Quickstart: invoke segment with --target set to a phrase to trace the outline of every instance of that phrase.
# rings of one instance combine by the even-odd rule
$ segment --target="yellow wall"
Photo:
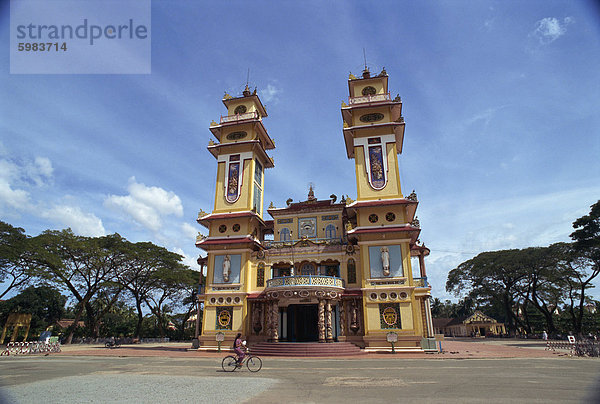
[[[382,94],[384,93],[383,82],[381,81],[368,82],[360,81],[362,82],[355,83],[353,87],[354,87],[354,93],[356,97],[358,97],[362,96],[362,91],[365,87],[370,86],[375,88],[377,92],[377,94]]]
[[[246,141],[256,139],[258,138],[258,134],[253,129],[252,124],[247,124],[243,125],[237,125],[234,127],[230,127],[224,128],[222,133],[221,140],[222,144],[239,142],[240,141]],[[231,140],[227,138],[227,134],[234,132],[238,132],[243,131],[248,134],[243,138]],[[247,150],[240,149],[240,152]]]
[[[391,121],[390,112],[390,108],[384,108],[380,107],[378,108],[370,108],[362,109],[358,110],[353,113],[353,126],[364,126],[374,124],[389,122]],[[373,113],[380,113],[384,115],[383,119],[375,122],[370,122],[368,123],[360,121],[360,117],[366,114],[370,114]]]
[[[325,238],[326,234],[325,229],[327,225],[332,224],[336,227],[336,238],[340,238],[343,234],[342,219],[342,211],[327,211],[312,213],[309,215],[291,216],[276,216],[274,220],[274,241],[280,241],[280,232],[282,228],[287,227],[292,233],[291,238],[295,240],[299,239],[298,218],[317,218],[316,224],[317,230],[317,238]],[[339,219],[333,220],[322,220],[322,216],[332,216],[337,215]],[[287,223],[279,224],[277,219],[293,219],[292,223]]]
[[[229,104],[228,109],[228,115],[232,115],[236,114],[234,112],[237,107],[241,105],[245,106],[247,110],[246,113],[256,111],[258,111],[253,99],[241,99],[239,100],[233,101]]]

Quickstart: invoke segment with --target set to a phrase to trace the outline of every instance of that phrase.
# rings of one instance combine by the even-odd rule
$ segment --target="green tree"
[[[32,259],[32,246],[30,242],[30,237],[26,235],[24,229],[15,227],[0,220],[0,283],[3,289],[0,292],[0,299],[13,290],[18,290],[28,286],[36,274],[34,263]]]
[[[507,321],[509,332],[514,333],[517,328],[518,318],[513,309],[515,305],[515,289],[521,280],[526,277],[526,273],[516,257],[519,250],[502,250],[504,251],[485,252],[463,263],[449,272],[446,287],[447,291],[457,294],[465,292],[473,298],[479,301],[480,305],[496,301],[501,302]]]
[[[600,274],[600,200],[591,206],[590,213],[579,218],[574,221],[573,226],[575,230],[570,236],[574,241],[568,264],[571,270],[572,276],[569,283],[569,311],[571,315],[573,328],[574,332],[581,334],[583,329],[584,308],[589,299],[587,299],[586,291],[593,287],[592,281]]]
[[[123,244],[123,252],[127,258],[125,262],[123,270],[118,273],[117,280],[134,300],[137,313],[137,321],[135,331],[135,338],[141,338],[144,319],[144,307],[149,307],[153,314],[157,315],[159,330],[163,330],[163,337],[165,321],[164,314],[164,304],[176,299],[182,290],[180,285],[187,284],[185,273],[190,269],[181,263],[183,257],[164,248],[149,242],[129,243]],[[183,275],[184,283],[180,281]]]
[[[166,326],[169,320],[167,316],[168,314],[183,303],[184,298],[188,296],[191,290],[193,290],[197,287],[198,277],[198,272],[190,269],[185,265],[178,262],[175,266],[167,269],[163,268],[156,271],[152,274],[156,281],[155,286],[144,298],[144,302],[155,316],[157,320],[158,333],[161,338],[166,336]],[[181,260],[184,257],[179,256]]]
[[[63,315],[65,311],[66,297],[60,294],[58,290],[49,286],[40,286],[38,287],[30,286],[17,295],[10,299],[0,302],[0,323],[4,324],[7,318],[10,313],[24,313],[32,315],[29,336],[39,336],[40,333],[56,323]]]
[[[89,327],[93,336],[97,338],[99,320],[105,311],[98,312],[91,304],[92,300],[101,289],[115,284],[116,273],[123,264],[125,259],[119,246],[125,241],[117,234],[93,238],[74,235],[71,229],[59,231],[46,231],[34,238],[38,251],[37,262],[46,269],[48,280],[57,284],[69,291],[77,301],[78,305],[75,315],[74,325],[78,323],[85,309]],[[74,333],[74,326],[69,333],[65,343],[71,343]]]

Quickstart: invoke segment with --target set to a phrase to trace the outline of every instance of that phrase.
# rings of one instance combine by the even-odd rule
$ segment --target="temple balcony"
[[[266,286],[266,290],[304,289],[318,289],[323,288],[330,289],[336,289],[341,292],[344,288],[344,280],[338,277],[319,275],[298,275],[294,276],[289,276],[277,277],[267,280]]]
[[[221,116],[220,121],[221,124],[227,123],[236,122],[253,119],[258,119],[259,117],[258,112],[254,111],[250,111],[252,112],[248,112],[241,114],[229,115],[225,116]]]
[[[378,94],[362,96],[354,97],[349,97],[349,105],[354,105],[367,103],[387,101],[391,100],[390,92],[385,94]]]

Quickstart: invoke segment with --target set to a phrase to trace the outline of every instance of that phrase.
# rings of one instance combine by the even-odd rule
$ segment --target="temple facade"
[[[212,349],[221,340],[230,345],[236,333],[241,332],[250,344],[261,342],[350,342],[368,350],[390,349],[389,338],[396,339],[395,349],[422,350],[424,339],[434,337],[429,301],[431,289],[427,281],[424,259],[430,250],[419,242],[420,225],[415,216],[418,201],[414,191],[405,197],[402,192],[397,158],[402,152],[405,125],[400,97],[392,98],[388,89],[388,76],[385,70],[373,76],[366,68],[361,77],[350,76],[348,80],[349,102],[342,102],[342,131],[347,157],[355,161],[356,201],[347,196],[317,199],[311,186],[305,202],[286,201],[284,207],[270,206],[264,211],[265,169],[275,167],[267,152],[276,148],[263,123],[267,113],[257,94],[246,87],[242,95],[235,97],[226,94],[222,100],[228,112],[209,128],[218,142],[210,141],[208,149],[218,162],[214,206],[211,213],[200,212],[198,222],[208,229],[208,236],[199,235],[195,245],[208,253],[201,261],[207,265],[207,276],[198,298],[204,307],[201,333],[199,339],[201,348]]]

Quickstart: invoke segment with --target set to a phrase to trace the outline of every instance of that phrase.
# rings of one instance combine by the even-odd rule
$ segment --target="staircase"
[[[286,342],[260,342],[250,346],[250,353],[263,356],[308,357],[341,356],[361,355],[365,352],[355,345],[349,342],[337,342],[329,343],[307,342],[294,343]]]

